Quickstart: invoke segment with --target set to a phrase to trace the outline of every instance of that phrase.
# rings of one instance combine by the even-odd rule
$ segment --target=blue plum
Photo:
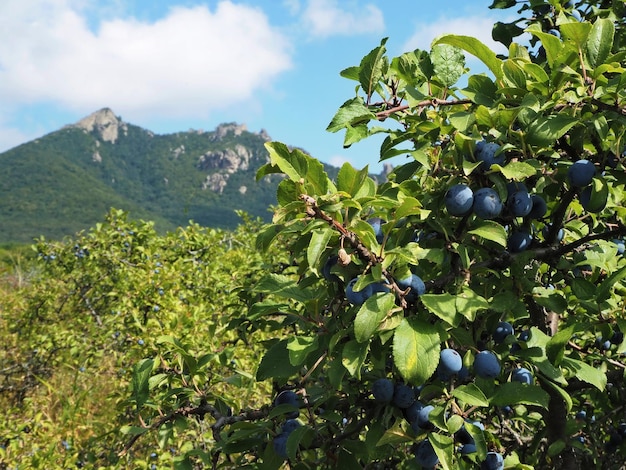
[[[389,403],[393,399],[394,393],[394,386],[393,382],[389,379],[385,378],[380,378],[375,381],[372,386],[372,393],[376,401],[385,403]]]
[[[524,251],[529,248],[532,243],[533,239],[532,235],[525,229],[520,229],[512,232],[507,241],[507,246],[508,250],[512,253],[520,253]]]
[[[500,363],[496,355],[490,351],[485,350],[478,353],[475,357],[473,366],[475,372],[478,377],[489,379],[492,379],[496,377],[500,374],[501,368]]]
[[[533,375],[527,368],[521,367],[514,370],[512,374],[511,379],[514,381],[520,382],[524,384],[529,384],[529,385],[533,383]]]
[[[568,179],[571,185],[579,188],[584,187],[590,184],[596,172],[594,164],[590,161],[585,159],[581,159],[573,163],[569,168],[567,174]]]
[[[440,358],[439,367],[443,373],[448,374],[455,374],[459,372],[463,366],[462,359],[461,355],[457,351],[453,349],[448,348],[444,349],[440,352]]]
[[[473,212],[479,217],[483,219],[493,219],[499,216],[502,211],[503,205],[497,192],[491,188],[482,188],[475,192],[474,197]]]
[[[393,397],[393,403],[398,407],[402,409],[406,409],[410,407],[415,401],[415,395],[413,387],[405,384],[396,384],[394,388]]]
[[[507,200],[507,207],[510,213],[515,217],[525,217],[531,212],[533,205],[532,199],[530,194],[525,190],[518,190],[511,195]]]
[[[415,274],[411,274],[411,275],[400,280],[396,281],[396,283],[400,289],[405,290],[410,287],[411,289],[405,298],[410,302],[416,301],[419,296],[424,294],[426,290],[425,284],[419,276]]]
[[[484,141],[477,142],[476,147],[475,156],[477,162],[482,162],[479,169],[486,171],[490,169],[493,164],[503,165],[504,161],[504,154],[499,152],[501,147],[498,143],[488,142]]]
[[[542,196],[535,194],[531,195],[532,206],[531,210],[527,215],[528,218],[533,219],[539,219],[545,216],[547,212],[547,204],[545,200]]]
[[[514,334],[514,327],[508,322],[502,321],[498,323],[492,335],[494,340],[496,344],[500,344],[505,340],[507,336]]]
[[[427,438],[418,444],[415,450],[415,458],[417,463],[423,467],[428,468],[434,467],[438,464],[439,460],[431,444]]]
[[[470,187],[464,184],[457,184],[448,189],[445,195],[445,205],[447,210],[450,215],[461,217],[467,215],[471,212],[474,200],[473,192]]]

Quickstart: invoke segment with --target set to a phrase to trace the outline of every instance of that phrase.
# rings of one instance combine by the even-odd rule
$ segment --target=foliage
[[[93,329],[110,299],[124,305],[124,326],[134,339],[150,333],[148,354],[126,354],[128,393],[117,395],[119,434],[110,435],[111,443],[123,436],[123,447],[110,454],[89,454],[90,459],[145,468],[154,465],[146,456],[151,443],[160,446],[153,459],[176,468],[432,468],[621,468],[626,457],[625,303],[624,209],[626,112],[623,2],[495,1],[492,8],[519,7],[520,21],[494,28],[496,36],[508,46],[508,55],[500,57],[475,38],[447,35],[436,39],[431,49],[388,57],[384,41],[341,75],[356,82],[356,94],[342,105],[327,127],[330,132],[345,132],[346,147],[372,135],[385,135],[379,158],[408,157],[384,181],[376,182],[367,171],[346,164],[332,176],[318,160],[278,142],[266,143],[270,161],[257,171],[257,179],[281,173],[273,220],[256,234],[256,253],[249,246],[224,268],[240,273],[231,279],[206,277],[211,270],[204,264],[192,275],[184,268],[210,240],[203,239],[190,252],[179,237],[170,238],[169,277],[142,278],[135,284],[118,284],[117,269],[148,265],[154,275],[154,257],[108,266],[109,238],[94,248],[100,261],[87,269],[63,270],[80,261],[81,242],[70,256],[39,248],[55,268],[49,282],[104,283],[106,295],[81,297],[81,289],[64,287],[62,297],[42,289],[35,305],[29,318],[49,328],[23,329],[36,337],[41,334],[63,344],[67,333],[56,336],[47,319],[55,311],[63,312],[68,292]],[[224,305],[222,314],[186,316],[196,275],[203,281],[195,299],[203,313]],[[167,280],[185,295],[157,303],[158,279]],[[468,74],[463,53],[472,54],[483,62],[490,74]],[[228,361],[242,356],[245,362],[229,374]],[[512,40],[525,31],[531,39],[529,47]],[[175,458],[167,453],[168,446],[178,446]],[[220,289],[236,291],[214,299]]]
[[[0,232],[0,242],[31,243],[34,238],[42,235],[52,239],[58,239],[88,228],[100,221],[112,207],[125,210],[144,220],[153,220],[160,234],[184,225],[190,220],[211,227],[233,229],[240,223],[234,210],[243,210],[255,217],[269,220],[268,206],[275,203],[276,178],[255,183],[255,170],[267,160],[267,153],[263,146],[266,138],[243,130],[239,136],[230,131],[218,138],[217,132],[190,131],[164,135],[155,135],[145,129],[128,124],[115,142],[102,141],[97,130],[90,133],[75,127],[68,127],[0,154],[5,176],[0,182],[0,212],[3,222]],[[233,151],[241,147],[250,153],[249,164],[226,176],[229,180],[221,193],[203,188],[207,176],[225,172],[222,161],[212,161],[212,167],[206,168],[199,164],[201,156],[211,152]],[[93,161],[96,151],[101,161]]]
[[[188,443],[203,425],[185,426],[176,413],[163,419],[160,432],[123,453],[124,442],[138,431],[136,427],[122,426],[146,412],[142,408],[159,409],[164,413],[224,396],[221,410],[231,407],[237,412],[258,402],[258,397],[267,393],[265,384],[255,384],[252,378],[254,359],[261,351],[255,342],[242,346],[236,331],[228,329],[229,318],[247,307],[240,291],[260,272],[275,269],[268,257],[254,252],[254,237],[260,222],[245,217],[238,231],[228,232],[191,225],[161,237],[151,223],[129,221],[125,212],[115,210],[93,229],[61,242],[38,240],[27,280],[18,286],[8,267],[2,302],[0,370],[0,441],[0,461],[5,468],[68,468],[75,465],[93,468],[148,468],[153,462],[162,465],[185,462]],[[148,397],[148,391],[168,390],[166,401],[157,404]],[[237,396],[224,394],[226,385],[239,389]],[[197,445],[210,443],[210,439],[194,440]],[[133,396],[127,396],[128,387],[133,387]]]
[[[430,51],[417,50],[389,59],[384,40],[356,66],[345,69],[341,75],[356,82],[356,94],[342,105],[328,125],[329,132],[345,131],[345,147],[377,133],[386,135],[380,154],[381,161],[404,154],[409,158],[380,183],[346,163],[332,179],[317,160],[277,142],[267,144],[271,161],[257,172],[258,179],[276,172],[287,176],[278,186],[278,203],[272,223],[257,236],[260,249],[283,243],[296,263],[279,273],[268,273],[251,290],[264,298],[243,315],[238,326],[284,331],[269,346],[255,374],[258,381],[271,379],[278,390],[294,390],[301,396],[300,427],[290,433],[281,430],[289,408],[274,407],[270,415],[244,425],[220,426],[222,440],[213,452],[227,452],[235,467],[276,468],[286,459],[291,468],[414,468],[437,461],[441,468],[473,468],[486,460],[498,462],[503,455],[506,468],[618,468],[624,459],[624,361],[624,303],[626,262],[619,252],[626,234],[624,205],[625,55],[623,48],[623,5],[619,2],[550,2],[535,0],[518,4],[521,20],[495,29],[510,51],[501,58],[475,38],[448,35],[436,39]],[[451,216],[446,206],[446,190],[462,183],[476,195],[471,211]],[[465,368],[450,374],[438,364],[443,348],[456,349]],[[392,400],[372,397],[370,387],[384,377],[396,383]],[[466,76],[463,51],[479,58],[490,73]],[[401,281],[412,273],[424,281],[426,293],[414,297]],[[511,40],[525,31],[531,39],[529,48]],[[574,161],[591,161],[591,172],[580,171]],[[514,7],[518,2],[495,2],[493,8]],[[579,410],[586,410],[589,420],[575,419]]]

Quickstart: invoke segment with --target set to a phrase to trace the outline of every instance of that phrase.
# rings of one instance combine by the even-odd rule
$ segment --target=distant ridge
[[[0,204],[0,243],[27,243],[40,236],[55,239],[83,230],[99,222],[112,207],[129,211],[131,217],[154,221],[161,231],[171,230],[192,220],[203,225],[219,228],[234,228],[240,221],[234,210],[243,210],[255,217],[269,218],[269,206],[275,203],[276,187],[281,178],[277,175],[256,182],[255,175],[258,168],[269,160],[264,144],[271,139],[263,129],[257,133],[248,131],[245,125],[234,123],[222,124],[212,131],[194,130],[160,135],[124,121],[109,108],[102,108],[77,122],[0,154],[0,161],[4,170],[0,178],[1,191]]]

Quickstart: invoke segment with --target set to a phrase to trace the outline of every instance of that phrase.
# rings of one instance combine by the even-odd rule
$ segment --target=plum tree
[[[300,150],[278,142],[267,142],[268,163],[257,171],[258,179],[281,173],[273,222],[259,231],[256,244],[259,249],[280,248],[287,260],[240,292],[247,306],[232,324],[246,345],[254,332],[270,332],[276,337],[261,342],[266,352],[249,374],[274,391],[297,390],[308,419],[289,436],[286,449],[290,465],[313,468],[327,464],[352,468],[412,468],[412,454],[429,455],[417,463],[431,465],[434,454],[441,468],[543,468],[615,468],[613,451],[624,461],[626,445],[613,436],[624,419],[624,343],[611,343],[613,331],[625,331],[626,261],[612,241],[626,237],[626,168],[621,157],[626,137],[626,43],[624,2],[557,1],[535,0],[528,2],[494,1],[492,8],[519,8],[519,19],[494,25],[494,38],[506,45],[506,54],[497,54],[478,39],[452,33],[438,37],[428,50],[414,50],[389,58],[385,39],[341,75],[354,82],[356,93],[341,105],[328,125],[329,132],[344,132],[344,147],[372,136],[381,136],[380,161],[404,157],[382,180],[346,162],[332,177],[320,161]],[[205,461],[248,463],[271,462],[278,410],[239,410],[230,422],[214,411],[216,442]],[[140,414],[135,423],[159,420],[159,413],[137,398],[146,390],[136,385],[130,402]],[[469,456],[459,453],[454,436],[465,424],[474,442]],[[445,350],[455,350],[462,362],[458,374],[446,378],[446,367]],[[576,424],[572,410],[587,406],[603,419]],[[489,73],[468,74],[464,53],[475,55]],[[167,386],[159,388],[161,372],[156,366],[147,390],[167,399]],[[390,400],[388,382],[382,399],[370,386],[382,377],[397,385]],[[503,318],[524,332],[517,341],[511,328],[492,334]],[[330,282],[325,264],[335,256],[340,261],[329,270],[338,278]],[[583,446],[574,438],[579,435],[598,436]],[[610,343],[608,350],[594,347],[595,337]],[[485,423],[484,431],[467,424],[468,420]],[[589,191],[590,205],[581,203],[582,191]],[[205,403],[217,401],[208,390]],[[529,373],[514,372],[522,363]]]

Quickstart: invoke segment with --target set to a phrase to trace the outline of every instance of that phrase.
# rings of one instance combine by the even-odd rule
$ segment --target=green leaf
[[[395,306],[395,296],[389,292],[385,294],[379,294],[369,297],[359,309],[354,322],[354,330],[356,340],[361,343],[369,340],[377,330],[383,321]]]
[[[403,444],[403,443],[412,441],[412,438],[406,433],[402,427],[402,420],[396,420],[394,424],[391,428],[387,430],[376,444],[377,447],[389,444],[394,445]]]
[[[483,239],[492,241],[504,247],[507,245],[507,235],[503,226],[495,221],[484,220],[482,221],[478,221],[468,233],[483,238]]]
[[[470,406],[487,407],[489,406],[489,401],[481,389],[477,385],[473,383],[468,383],[470,384],[461,385],[457,387],[453,390],[452,395],[460,401]]]
[[[269,153],[271,164],[276,166],[291,179],[298,182],[301,178],[306,178],[308,167],[308,163],[305,154],[300,151],[294,150],[293,152],[283,143],[273,141],[275,142],[266,142],[265,146]]]
[[[445,44],[438,44],[433,46],[430,55],[431,61],[434,67],[435,73],[438,79],[442,82],[444,86],[449,87],[455,84],[464,73],[465,59],[460,49],[456,47]]]
[[[366,138],[370,135],[367,123],[360,123],[356,125],[346,125],[346,133],[344,138],[343,147],[348,148],[353,144],[358,142]]]
[[[397,221],[405,217],[412,215],[420,214],[422,206],[418,200],[412,197],[408,197],[403,199],[401,204],[395,211],[394,216]]]
[[[457,295],[455,300],[456,304],[456,311],[458,312],[470,321],[474,321],[477,312],[481,310],[486,310],[489,308],[489,304],[487,300],[469,288],[468,287],[464,287],[461,292]]]
[[[307,261],[310,268],[316,275],[319,275],[317,268],[317,265],[329,242],[333,234],[333,230],[328,226],[323,226],[325,227],[314,230],[307,248]]]
[[[587,58],[592,66],[595,67],[600,64],[604,63],[611,52],[613,45],[615,30],[614,22],[606,18],[601,18],[594,23],[587,39],[586,48]]]
[[[585,206],[586,210],[593,213],[599,213],[605,208],[608,201],[609,193],[609,187],[605,179],[600,177],[594,177],[591,186],[589,187],[591,192],[589,199]]]
[[[281,379],[286,379],[297,373],[300,369],[300,366],[293,366],[290,361],[290,354],[287,348],[288,340],[281,340],[275,344],[266,352],[261,361],[257,370],[256,378],[259,382],[270,378]]]
[[[496,55],[492,50],[477,39],[473,37],[460,35],[446,35],[436,39],[433,43],[433,45],[442,44],[446,44],[457,47],[475,56],[485,64],[497,79],[501,79],[503,74],[502,69],[502,60],[498,59]]]
[[[360,123],[366,123],[375,118],[375,116],[368,108],[361,98],[355,97],[343,103],[327,127],[326,130],[333,133],[348,127],[350,127]]]
[[[369,348],[369,343],[360,343],[355,340],[352,340],[347,343],[344,346],[342,354],[342,364],[350,374],[360,380],[361,369],[366,358]]]
[[[535,175],[537,170],[533,166],[525,162],[516,161],[508,163],[505,167],[500,167],[501,172],[505,178],[510,179],[517,181],[522,181],[527,178],[531,177]]]
[[[145,404],[149,397],[149,381],[154,364],[154,359],[143,359],[136,364],[133,370],[132,381],[131,383],[132,387],[132,396],[138,410]]]
[[[363,192],[363,187],[368,177],[368,166],[359,171],[354,168],[350,163],[347,162],[343,164],[338,173],[337,180],[337,191],[344,192],[355,198],[361,193]]]
[[[441,294],[425,294],[419,297],[425,307],[432,313],[448,323],[448,324],[456,327],[459,325],[462,319],[456,308],[456,297],[448,293]]]
[[[359,81],[363,90],[369,99],[375,92],[387,66],[385,58],[386,49],[385,44],[388,38],[383,38],[379,47],[375,48],[363,58],[360,64],[359,77]]]
[[[582,49],[586,42],[589,36],[591,29],[591,24],[586,22],[570,22],[560,24],[559,28],[562,35],[564,39],[571,40],[575,44],[578,49]]]
[[[567,411],[569,412],[571,411],[573,406],[573,402],[571,397],[567,392],[567,391],[562,388],[555,383],[551,381],[546,381],[545,383],[558,393],[563,399],[564,403],[565,401]]]
[[[394,362],[400,373],[406,382],[416,385],[421,385],[428,380],[435,371],[439,361],[440,347],[440,337],[436,326],[420,320],[415,317],[404,318],[396,329],[393,340],[393,350]]]
[[[451,470],[457,468],[454,464],[454,459],[453,455],[454,451],[454,439],[451,437],[444,434],[436,433],[429,433],[429,439],[436,454],[439,459],[440,466],[445,470]]]
[[[546,354],[551,363],[558,366],[563,358],[566,346],[573,335],[577,332],[586,330],[589,326],[579,323],[560,330],[552,337],[551,337],[546,346]]]
[[[253,289],[254,292],[272,294],[276,295],[280,297],[292,299],[304,303],[312,300],[315,296],[309,291],[299,286],[296,280],[289,276],[271,273],[263,277]]]
[[[612,273],[605,279],[601,282],[597,289],[596,294],[596,299],[598,303],[606,301],[610,296],[610,292],[612,288],[616,283],[620,281],[626,277],[626,266],[625,266]]]
[[[471,75],[468,79],[468,86],[463,90],[463,94],[472,100],[475,104],[491,107],[497,99],[497,88],[493,81],[489,77],[482,75]]]
[[[548,409],[550,396],[539,386],[525,384],[518,382],[507,382],[497,386],[494,396],[490,400],[492,405],[499,406],[522,404],[534,406],[538,406],[543,408]]]
[[[541,31],[540,26],[533,27],[529,27],[526,31],[539,38],[543,47],[546,52],[546,57],[549,67],[554,69],[557,60],[564,50],[564,44],[559,38],[549,33]]]
[[[289,339],[287,345],[287,349],[289,352],[289,358],[291,365],[296,366],[302,365],[308,355],[318,349],[318,335],[312,337],[302,336],[296,336]]]
[[[532,145],[541,146],[546,146],[550,145],[556,141],[578,122],[578,119],[569,117],[564,115],[551,115],[546,117],[538,115],[528,126],[527,142]]]
[[[522,68],[514,61],[509,59],[503,62],[503,74],[504,80],[506,85],[513,88],[526,89],[526,76]]]
[[[605,372],[599,368],[590,365],[584,362],[568,357],[564,357],[561,363],[561,365],[573,374],[577,378],[594,386],[601,391],[605,389],[607,382],[607,378]]]
[[[448,115],[451,125],[461,132],[466,132],[475,122],[475,114],[470,112],[459,112]]]

